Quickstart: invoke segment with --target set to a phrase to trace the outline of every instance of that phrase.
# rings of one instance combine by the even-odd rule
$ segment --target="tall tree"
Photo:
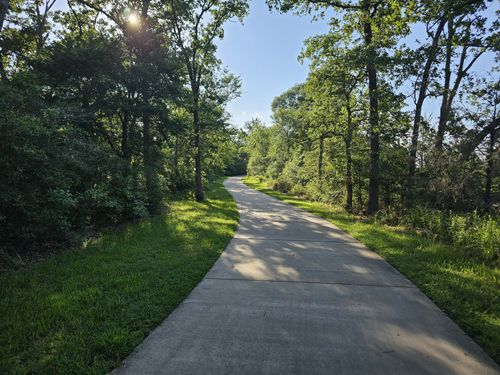
[[[414,203],[416,163],[419,137],[422,118],[422,111],[425,99],[428,95],[428,91],[432,69],[439,51],[439,42],[447,21],[446,16],[438,11],[436,15],[435,7],[431,4],[428,11],[423,16],[430,43],[421,47],[418,52],[420,56],[416,59],[419,65],[423,62],[423,68],[417,68],[418,73],[414,83],[414,89],[416,94],[415,107],[408,163],[408,171],[405,196],[405,204],[410,207]],[[436,26],[436,17],[438,21]]]
[[[360,122],[357,113],[362,109],[363,103],[360,88],[363,77],[363,68],[354,64],[345,65],[345,61],[355,59],[356,53],[345,49],[337,48],[331,49],[326,53],[318,53],[317,44],[324,42],[322,37],[317,37],[308,41],[304,56],[312,59],[311,73],[308,79],[308,92],[312,95],[311,99],[316,105],[320,105],[319,111],[324,114],[332,113],[335,117],[328,121],[328,131],[320,134],[324,137],[329,136],[341,137],[345,147],[345,179],[346,197],[345,206],[348,211],[352,211],[353,205],[352,148],[354,133]],[[332,107],[333,111],[327,109]]]
[[[2,32],[5,20],[9,11],[10,4],[10,0],[0,0],[0,33]],[[3,49],[0,45],[0,81],[4,83],[8,82],[7,81],[7,77],[4,65]]]
[[[136,101],[136,114],[142,125],[142,152],[145,181],[148,199],[148,208],[151,213],[156,213],[161,207],[162,196],[159,178],[159,167],[156,161],[157,148],[154,134],[157,130],[160,114],[166,107],[160,108],[159,101],[172,94],[170,89],[177,76],[175,61],[170,45],[169,34],[165,32],[160,18],[168,8],[157,1],[145,0],[138,0],[132,3],[133,8],[129,8],[122,3],[112,0],[104,2],[97,2],[89,0],[75,0],[80,4],[103,15],[123,37],[123,42],[127,48],[130,61],[125,64],[131,66],[130,70],[133,72],[132,83],[137,94]],[[122,126],[122,152],[126,159],[131,158],[128,139],[131,116],[129,105],[124,104],[120,111]],[[128,90],[128,97],[132,93]]]
[[[248,10],[248,4],[246,0],[227,0],[223,1],[209,0],[184,1],[176,0],[167,0],[170,9],[166,12],[166,17],[173,35],[175,44],[179,51],[188,74],[191,103],[191,110],[193,121],[193,143],[195,155],[195,173],[194,184],[195,196],[198,201],[203,200],[204,196],[202,179],[203,173],[202,168],[203,148],[201,143],[203,119],[200,119],[200,98],[206,82],[204,80],[211,77],[209,73],[219,67],[220,61],[215,57],[216,47],[216,39],[222,38],[224,34],[223,25],[234,17],[242,21]]]
[[[444,77],[444,82],[441,89],[442,93],[440,112],[435,144],[437,150],[442,149],[448,121],[449,122],[454,100],[458,93],[463,80],[468,74],[470,70],[482,54],[490,48],[490,40],[496,38],[495,33],[484,39],[486,29],[486,17],[480,14],[480,11],[485,9],[485,1],[475,1],[459,2],[446,12],[445,16],[447,19],[446,37],[444,41],[445,48]],[[453,66],[454,60],[456,60],[456,66]]]
[[[0,32],[2,31],[5,20],[6,17],[9,10],[10,2],[9,0],[0,0]]]
[[[369,195],[367,213],[372,214],[379,210],[380,148],[380,122],[378,88],[379,72],[383,65],[380,60],[380,50],[396,45],[395,36],[409,32],[408,26],[402,17],[403,2],[396,1],[390,2],[367,0],[359,0],[358,2],[321,0],[267,0],[269,5],[283,11],[294,9],[301,11],[310,12],[322,8],[330,8],[337,12],[341,11],[345,13],[344,22],[346,26],[337,32],[350,34],[349,37],[356,33],[361,36],[363,49],[363,57],[368,83],[369,109],[370,161]],[[386,27],[390,23],[392,28]]]

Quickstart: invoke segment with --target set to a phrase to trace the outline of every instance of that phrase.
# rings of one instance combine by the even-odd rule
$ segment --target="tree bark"
[[[486,211],[490,210],[492,203],[491,195],[492,185],[492,179],[493,173],[496,138],[497,129],[494,127],[491,128],[490,137],[488,151],[488,156],[486,173],[485,188],[484,197],[483,202],[484,200],[484,206]]]
[[[361,208],[363,207],[363,196],[362,194],[363,190],[363,186],[362,179],[360,173],[357,174],[356,183],[357,187],[356,196],[357,194],[358,207]]]
[[[347,194],[346,199],[346,209],[348,212],[352,212],[353,202],[353,191],[352,168],[352,156],[351,149],[353,133],[352,120],[352,115],[349,103],[346,108],[347,110],[347,134],[344,140],[345,142],[346,169],[346,190]]]
[[[448,20],[448,33],[446,41],[446,53],[444,73],[444,82],[442,99],[440,109],[440,114],[437,132],[435,145],[436,149],[441,150],[443,145],[446,126],[448,121],[449,113],[449,98],[450,92],[451,70],[451,64],[453,48],[454,26],[452,15]]]
[[[366,66],[368,78],[369,100],[370,148],[370,162],[368,203],[367,214],[373,214],[379,210],[379,160],[380,138],[379,119],[378,105],[379,107],[378,93],[377,72],[375,64],[375,52],[372,45],[373,32],[372,31],[371,18],[364,22],[364,37],[365,45],[368,49],[368,53]]]
[[[204,194],[202,182],[202,154],[200,142],[200,137],[201,133],[199,117],[199,95],[195,90],[194,95],[193,117],[194,131],[194,137],[195,159],[195,179],[194,183],[195,187],[195,199],[198,201],[203,201],[204,197]]]
[[[0,33],[2,32],[4,23],[5,20],[9,10],[9,0],[0,0]],[[7,76],[1,53],[0,55],[0,79],[3,83],[7,83]]]
[[[433,36],[431,47],[422,74],[422,80],[419,89],[418,96],[415,108],[414,122],[412,132],[410,151],[409,153],[407,182],[405,198],[404,200],[407,207],[412,206],[414,202],[415,188],[416,160],[418,145],[419,134],[421,122],[423,104],[426,97],[431,68],[436,56],[438,43],[440,37],[446,23],[446,18],[443,17],[438,26]]]
[[[9,10],[10,1],[8,0],[0,0],[0,32],[2,32],[5,19]]]
[[[462,158],[467,159],[474,151],[492,131],[498,131],[500,128],[500,118],[496,117],[489,124],[476,134],[473,136],[472,140],[466,142],[461,146],[462,150]],[[474,132],[471,129],[470,133]]]

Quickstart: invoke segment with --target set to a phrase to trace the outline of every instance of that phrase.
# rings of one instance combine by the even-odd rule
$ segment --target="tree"
[[[436,148],[438,151],[442,149],[447,125],[450,119],[453,103],[462,82],[472,67],[482,54],[489,48],[490,40],[494,39],[496,35],[492,35],[484,40],[486,18],[477,13],[485,8],[484,1],[473,1],[464,3],[460,2],[448,11],[445,16],[447,19],[447,33],[445,43],[444,83],[441,88],[442,96],[439,120],[436,136]],[[455,45],[459,50],[459,54],[457,64],[453,70],[454,80],[452,74],[452,65],[455,53]]]
[[[367,211],[371,215],[379,209],[379,185],[380,171],[379,164],[380,142],[379,106],[378,87],[379,71],[384,64],[381,64],[380,49],[392,47],[396,44],[396,36],[410,32],[402,16],[403,2],[390,2],[363,0],[357,2],[314,0],[268,0],[268,4],[277,8],[282,11],[297,9],[307,12],[323,7],[324,8],[330,7],[336,11],[343,11],[345,27],[338,30],[336,34],[343,34],[344,37],[349,38],[355,34],[359,34],[362,40],[361,58],[365,66],[368,83],[369,109],[370,157],[370,172],[369,195]]]
[[[236,17],[241,21],[248,11],[248,4],[246,0],[227,0],[223,1],[199,0],[187,2],[176,0],[168,0],[169,9],[166,14],[169,29],[173,35],[173,39],[188,73],[191,102],[190,108],[193,118],[193,144],[195,151],[195,170],[194,187],[196,199],[200,201],[204,198],[202,179],[202,162],[203,152],[201,143],[202,125],[202,119],[200,119],[200,98],[210,72],[218,68],[220,63],[215,56],[216,47],[215,40],[223,37],[223,28],[224,23]]]
[[[11,1],[1,3],[2,28],[0,38],[0,126],[2,137],[0,144],[0,171],[5,178],[0,182],[0,252],[29,254],[35,250],[42,252],[48,247],[77,244],[89,233],[95,233],[108,226],[160,212],[173,192],[188,188],[193,177],[194,161],[192,115],[188,71],[183,64],[185,57],[173,42],[175,38],[168,15],[171,10],[168,3],[158,0],[136,0],[125,3],[117,0],[70,0],[68,11],[55,11],[54,0]],[[211,42],[210,58],[196,61],[201,72],[199,103],[200,127],[204,130],[199,139],[204,144],[203,170],[209,179],[219,175],[230,168],[235,155],[242,155],[232,142],[234,135],[225,106],[239,92],[240,80],[218,67],[222,64],[214,58],[215,45]],[[178,6],[191,7],[192,3],[177,1]],[[220,36],[222,31],[219,24],[216,34]]]
[[[464,162],[474,157],[474,152],[487,140],[483,153],[485,161],[484,187],[483,200],[483,207],[485,211],[491,210],[493,201],[492,194],[495,171],[495,163],[498,163],[498,135],[500,132],[500,119],[498,116],[498,107],[500,103],[500,97],[499,93],[500,85],[500,81],[483,79],[471,81],[471,86],[475,88],[468,93],[468,101],[472,106],[466,107],[462,110],[464,120],[470,123],[470,129],[467,130],[460,145],[460,150],[462,154],[462,159]]]
[[[423,61],[423,68],[417,67],[417,77],[414,84],[414,91],[416,94],[415,107],[411,140],[408,162],[408,170],[405,197],[405,204],[409,206],[413,205],[414,201],[415,180],[417,151],[422,119],[422,111],[425,99],[428,95],[428,90],[432,69],[439,51],[439,42],[447,20],[446,16],[435,7],[434,3],[428,4],[428,12],[423,12],[422,17],[425,24],[430,43],[421,47],[418,51],[418,55],[416,60],[421,67]],[[436,17],[438,21],[436,26]]]
[[[311,100],[315,103],[325,103],[327,107],[333,107],[333,118],[327,121],[329,130],[321,136],[334,136],[339,137],[343,140],[345,148],[345,174],[346,196],[345,208],[349,211],[353,210],[352,145],[354,133],[360,123],[360,119],[357,113],[363,109],[363,100],[360,88],[363,77],[363,68],[354,64],[346,65],[344,61],[356,59],[356,51],[339,48],[333,46],[321,37],[317,37],[308,41],[306,50],[302,56],[312,58],[311,72],[308,81],[309,92],[312,96]],[[332,112],[320,107],[319,112],[324,113]],[[324,48],[316,48],[319,43]]]
[[[6,17],[9,10],[10,2],[9,0],[0,0],[0,32],[2,31],[4,22]]]
[[[247,146],[247,152],[249,156],[247,169],[249,174],[252,175],[262,176],[266,174],[268,163],[268,155],[270,143],[270,132],[259,119],[253,119],[245,124],[248,134],[246,148]]]
[[[169,35],[163,33],[164,29],[160,17],[167,8],[159,2],[148,0],[141,0],[134,3],[135,8],[130,9],[123,4],[114,1],[100,2],[95,2],[88,0],[77,0],[80,4],[105,16],[123,37],[123,42],[128,50],[131,67],[134,77],[132,78],[133,90],[137,94],[135,107],[142,126],[142,152],[145,182],[148,198],[148,208],[151,213],[157,213],[161,208],[163,198],[159,178],[158,153],[154,134],[160,122],[160,117],[167,107],[161,102],[168,96],[180,91],[172,88],[176,85],[177,75],[176,57],[171,49]],[[127,138],[128,138],[131,114],[126,104],[121,112],[122,130],[122,149],[127,158],[131,157]]]

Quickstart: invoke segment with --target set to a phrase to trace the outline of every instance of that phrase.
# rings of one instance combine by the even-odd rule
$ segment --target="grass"
[[[170,215],[152,218],[106,234],[81,249],[54,256],[16,271],[0,275],[0,374],[103,374],[114,368],[143,340],[150,330],[159,324],[188,294],[198,283],[220,255],[236,229],[239,217],[234,201],[223,187],[221,179],[208,188],[206,201],[199,203],[185,198],[172,202]]]
[[[248,177],[244,181],[248,186],[317,215],[333,223],[381,255],[416,285],[456,322],[461,326],[464,331],[483,347],[488,354],[498,363],[500,363],[500,269],[488,266],[467,256],[465,252],[425,237],[403,227],[391,227],[371,222],[361,221],[359,217],[327,204],[309,201],[274,191],[264,182],[257,178]]]

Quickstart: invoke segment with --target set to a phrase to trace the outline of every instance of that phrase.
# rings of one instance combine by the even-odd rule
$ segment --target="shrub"
[[[438,240],[452,244],[463,249],[473,257],[477,258],[484,261],[496,263],[500,258],[500,224],[499,219],[490,215],[481,215],[476,211],[466,214],[460,214],[447,211],[442,211],[432,210],[420,207],[412,209],[407,213],[403,219],[409,227],[423,231],[426,234]]]
[[[282,177],[281,177],[274,181],[273,180],[272,188],[273,190],[278,191],[283,193],[287,193],[291,191],[292,187],[292,183],[288,180]]]
[[[0,130],[3,135],[0,140],[0,170],[3,177],[0,181],[0,250],[5,253],[27,255],[33,252],[42,253],[49,247],[72,244],[86,234],[88,229],[97,229],[130,219],[141,217],[145,215],[143,191],[130,170],[120,157],[110,154],[101,146],[92,141],[86,133],[68,125],[63,131],[51,122],[32,116],[15,117],[11,114],[2,114],[0,118]]]
[[[387,225],[394,226],[400,225],[402,221],[402,217],[400,212],[392,206],[389,206],[382,209],[376,213],[375,217],[375,221],[378,223]]]
[[[303,197],[307,196],[307,190],[303,185],[299,184],[295,184],[290,191],[290,194],[295,195],[293,196]]]

